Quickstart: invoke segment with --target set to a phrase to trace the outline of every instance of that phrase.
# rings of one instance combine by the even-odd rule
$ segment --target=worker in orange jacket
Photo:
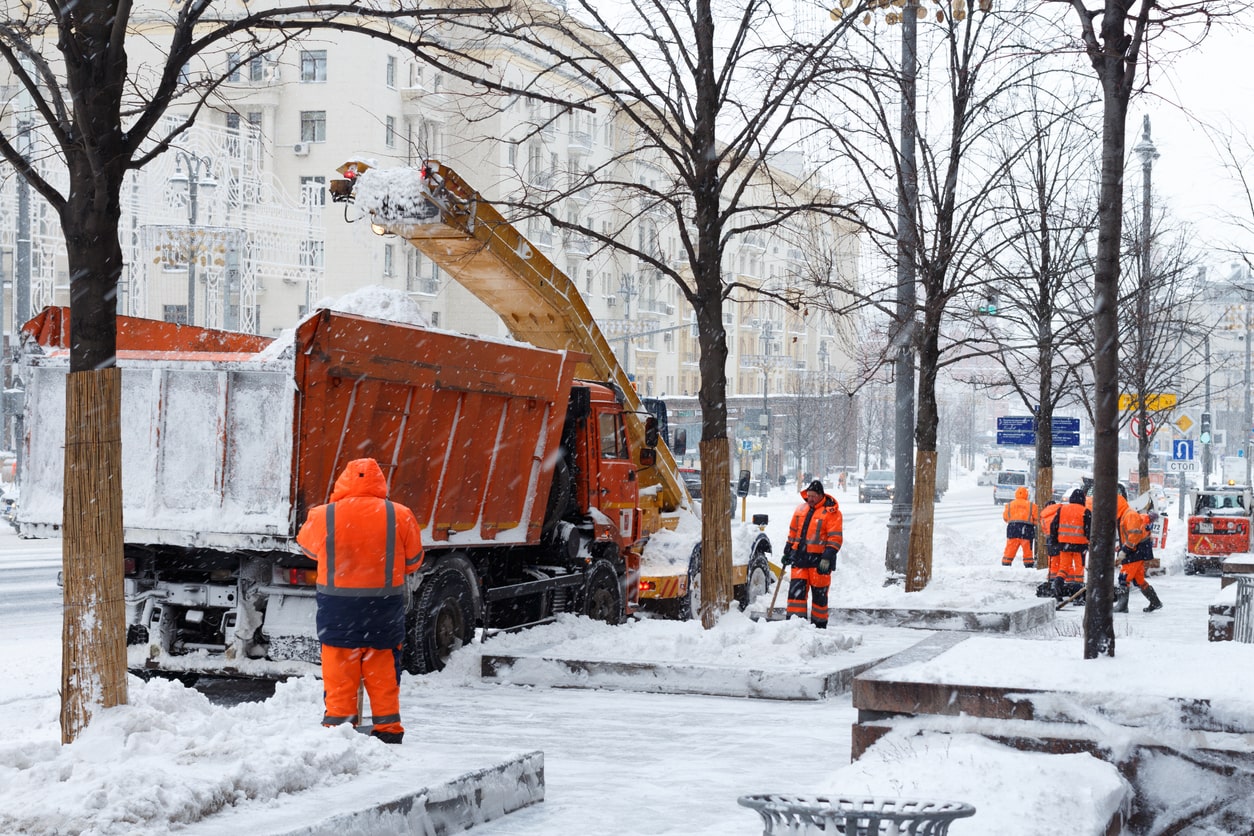
[[[843,544],[843,516],[836,500],[825,492],[821,481],[813,480],[802,493],[804,501],[796,510],[793,516],[781,563],[785,567],[792,565],[787,608],[787,617],[806,617],[808,608],[811,621],[816,628],[826,628],[828,620],[828,595],[830,584],[830,574],[835,565],[837,555]]]
[[[1083,489],[1078,488],[1072,491],[1068,503],[1061,508],[1052,523],[1050,535],[1059,545],[1058,570],[1053,580],[1054,596],[1060,601],[1082,588],[1084,579],[1084,557],[1088,547],[1091,533],[1091,513],[1085,505],[1086,497]]]
[[[1152,613],[1163,606],[1155,590],[1145,580],[1146,561],[1153,559],[1152,544],[1150,529],[1153,517],[1138,512],[1130,508],[1119,518],[1120,550],[1120,572],[1114,607],[1114,612],[1127,612],[1131,584],[1140,589],[1149,602],[1143,611]]]
[[[1007,542],[1003,552],[1002,566],[1011,566],[1017,553],[1021,552],[1023,563],[1026,568],[1034,568],[1033,543],[1039,521],[1039,510],[1037,505],[1029,500],[1028,488],[1020,485],[1016,490],[1014,499],[1006,505],[1003,511],[1003,519],[1007,524]]]
[[[1045,536],[1045,550],[1048,561],[1047,583],[1041,586],[1049,586],[1057,575],[1059,561],[1060,549],[1052,533],[1054,521],[1064,504],[1052,501],[1042,509],[1040,517],[1041,528]],[[1042,594],[1038,589],[1038,595],[1049,597],[1048,593]]]
[[[407,575],[419,570],[423,557],[420,528],[410,508],[387,500],[387,482],[379,465],[372,457],[351,461],[335,482],[330,503],[312,508],[296,539],[305,554],[317,562],[317,632],[321,644],[325,710],[322,723],[326,726],[359,722],[357,693],[363,681],[370,700],[374,735],[387,743],[401,743],[403,736],[399,705],[399,684],[407,597]]]

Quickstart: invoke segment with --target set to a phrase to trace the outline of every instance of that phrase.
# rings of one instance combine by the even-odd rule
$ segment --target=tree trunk
[[[731,569],[731,541],[729,520],[725,513],[730,487],[730,456],[727,438],[700,442],[702,466],[702,490],[708,501],[703,502],[701,579],[702,587],[700,610],[702,626],[708,629],[713,627],[728,608],[733,593],[733,581]]]
[[[1036,483],[1035,501],[1041,511],[1051,502],[1053,490],[1052,466],[1038,467]],[[1046,531],[1038,523],[1034,546],[1034,567],[1040,569],[1048,569],[1049,558],[1045,546]]]
[[[916,452],[915,485],[906,585],[906,592],[922,591],[930,581],[932,572],[932,553],[934,522],[934,499],[936,479],[937,451],[920,449]]]
[[[72,742],[87,724],[95,706],[106,708],[126,703],[126,645],[122,627],[125,621],[123,579],[122,492],[115,480],[121,472],[120,409],[121,373],[116,366],[95,371],[78,371],[67,375],[66,388],[63,531],[64,626],[63,630],[61,730],[63,743]]]
[[[1108,66],[1102,78],[1105,88],[1104,103],[1101,185],[1099,205],[1099,229],[1094,294],[1093,324],[1095,343],[1095,416],[1094,498],[1090,550],[1087,562],[1087,590],[1084,620],[1084,659],[1115,655],[1113,600],[1115,516],[1118,476],[1118,293],[1120,247],[1122,231],[1123,184],[1127,95],[1117,89],[1120,75]]]

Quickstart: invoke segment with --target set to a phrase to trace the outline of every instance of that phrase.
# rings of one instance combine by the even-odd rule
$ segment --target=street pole
[[[194,315],[196,288],[196,260],[195,229],[198,219],[198,182],[200,174],[200,159],[192,155],[181,154],[188,167],[188,272],[187,325],[195,325]]]
[[[1250,457],[1254,450],[1249,442],[1254,425],[1250,424],[1252,420],[1250,387],[1251,383],[1251,298],[1247,283],[1251,275],[1246,267],[1245,275],[1247,282],[1245,310],[1245,358],[1244,381],[1244,425],[1242,429],[1243,437],[1241,441],[1245,455],[1245,484],[1248,488],[1251,484],[1251,462]]]
[[[1204,412],[1211,414],[1211,361],[1209,332],[1204,337],[1204,355],[1205,375],[1204,398]],[[1202,487],[1206,488],[1209,484],[1209,478],[1211,471],[1212,445],[1209,440],[1203,442],[1202,448],[1203,468]]]
[[[902,27],[901,64],[902,105],[900,118],[901,180],[898,192],[896,270],[897,288],[896,311],[897,324],[895,372],[895,406],[894,497],[889,519],[885,564],[887,585],[904,582],[908,561],[913,498],[913,460],[915,412],[914,336],[913,329],[916,298],[914,259],[916,246],[915,223],[917,196],[917,172],[915,148],[917,5],[913,0],[907,0],[901,17]]]
[[[1143,179],[1141,241],[1141,267],[1138,285],[1136,342],[1137,354],[1133,365],[1137,370],[1138,410],[1143,430],[1137,435],[1138,491],[1143,493],[1149,490],[1148,455],[1150,433],[1146,431],[1148,416],[1144,401],[1148,394],[1146,390],[1146,366],[1147,362],[1145,342],[1149,316],[1151,253],[1152,172],[1153,162],[1160,156],[1151,140],[1150,119],[1148,114],[1143,117],[1143,137],[1133,150],[1141,157]]]

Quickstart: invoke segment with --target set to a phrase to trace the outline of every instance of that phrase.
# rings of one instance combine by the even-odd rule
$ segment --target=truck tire
[[[735,588],[735,598],[739,605],[741,611],[745,611],[751,602],[770,590],[774,579],[769,569],[769,564],[763,549],[756,550],[748,563],[746,583]]]
[[[464,573],[453,565],[438,570],[423,584],[414,610],[407,622],[407,640],[404,652],[405,670],[415,675],[442,670],[450,655],[459,648],[473,641],[475,630],[475,619],[472,588]]]
[[[691,620],[699,612],[701,604],[701,559],[700,546],[696,545],[690,557],[687,590],[686,594],[678,600],[678,607],[677,618],[682,621]]]
[[[609,560],[602,558],[595,560],[589,568],[583,594],[582,613],[588,617],[614,625],[621,623],[624,617],[625,605],[624,590],[618,574]]]

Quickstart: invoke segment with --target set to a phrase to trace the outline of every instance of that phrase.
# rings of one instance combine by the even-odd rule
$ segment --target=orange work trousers
[[[359,724],[357,697],[360,683],[364,681],[370,704],[374,729],[383,732],[403,733],[404,729],[400,721],[399,690],[401,649],[345,648],[322,644],[322,665],[325,711],[323,725],[330,726],[350,722],[355,726]]]
[[[1138,588],[1143,590],[1147,585],[1145,577],[1146,565],[1144,561],[1134,561],[1120,565],[1121,577],[1121,581],[1128,583],[1135,584]]]
[[[1071,582],[1084,583],[1084,554],[1080,552],[1063,551],[1055,558],[1051,558],[1050,578],[1059,577],[1065,582]]]
[[[805,618],[809,608],[809,616],[813,624],[825,627],[828,621],[828,593],[831,581],[831,573],[823,574],[815,567],[802,567],[792,566],[787,605],[787,618],[798,617]],[[806,606],[810,598],[810,607]]]
[[[1022,552],[1023,565],[1027,568],[1034,568],[1033,540],[1018,538],[1008,538],[1003,554],[1002,565],[1011,567],[1018,551]]]

